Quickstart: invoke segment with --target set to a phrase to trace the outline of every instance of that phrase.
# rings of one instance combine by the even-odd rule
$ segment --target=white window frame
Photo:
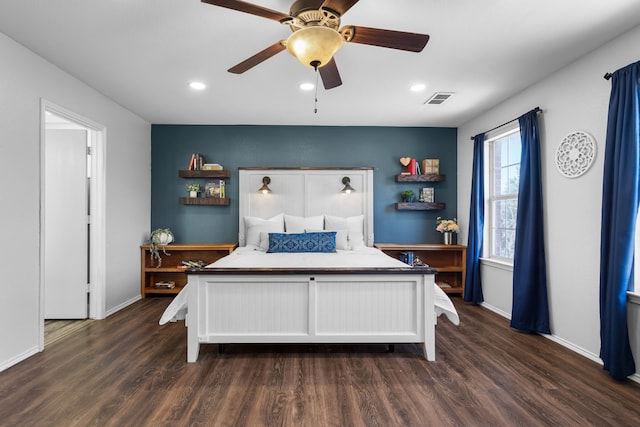
[[[494,178],[494,152],[495,146],[494,142],[501,139],[520,132],[519,122],[517,120],[500,127],[490,132],[485,135],[485,159],[488,159],[488,167],[485,167],[485,187],[486,191],[485,200],[485,212],[489,214],[485,216],[484,241],[489,243],[484,245],[484,252],[483,257],[485,262],[488,262],[497,266],[502,266],[511,269],[513,266],[513,259],[493,255],[494,250],[493,246],[494,242],[492,234],[494,229],[495,219],[494,211],[493,207],[496,200],[504,200],[513,199],[514,195],[504,196],[494,196],[495,183]],[[517,192],[514,198],[518,198]]]

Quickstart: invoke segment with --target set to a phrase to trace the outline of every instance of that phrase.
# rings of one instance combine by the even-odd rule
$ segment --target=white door
[[[44,309],[45,319],[74,319],[87,318],[88,304],[88,209],[87,131],[75,129],[54,130],[47,129],[44,146],[44,253]]]

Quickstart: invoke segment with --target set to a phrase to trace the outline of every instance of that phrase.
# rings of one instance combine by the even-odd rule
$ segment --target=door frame
[[[89,319],[103,319],[105,315],[105,234],[105,195],[105,161],[106,127],[100,124],[45,99],[41,97],[40,132],[40,170],[40,223],[39,274],[39,306],[40,316],[39,329],[40,351],[44,350],[44,292],[44,215],[46,207],[44,201],[46,183],[44,181],[44,152],[46,140],[46,113],[50,112],[86,129],[88,137],[91,143],[91,171],[89,212],[90,210],[91,225],[89,233],[89,263],[90,267]]]

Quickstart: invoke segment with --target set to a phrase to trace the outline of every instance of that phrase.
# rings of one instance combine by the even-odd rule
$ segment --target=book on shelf
[[[203,170],[223,170],[223,166],[219,164],[215,163],[205,163],[203,166]]]
[[[409,162],[408,166],[407,164],[407,169],[411,176],[412,175],[416,175],[417,173],[417,163],[415,159],[411,159]]]
[[[189,268],[203,268],[208,264],[201,260],[196,261],[190,260],[182,260],[182,265],[183,265]]]
[[[175,287],[175,282],[173,281],[163,281],[161,282],[156,282],[153,286],[157,289],[174,289]]]
[[[414,252],[410,251],[406,251],[408,252],[401,252],[400,257],[399,259],[403,262],[411,266],[415,265],[414,264]]]
[[[191,155],[191,159],[190,161],[188,170],[192,170],[196,171],[199,170],[203,170],[203,165],[204,167],[205,161],[204,156],[198,153],[194,153]]]
[[[208,182],[205,186],[205,197],[221,198],[225,198],[225,181],[221,179],[222,180],[216,180]]]

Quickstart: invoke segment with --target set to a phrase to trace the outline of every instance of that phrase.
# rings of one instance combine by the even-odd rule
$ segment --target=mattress
[[[363,247],[356,250],[338,250],[332,253],[269,253],[261,251],[258,247],[249,245],[237,249],[231,254],[220,259],[205,268],[257,269],[282,268],[298,269],[313,268],[339,269],[352,268],[407,268],[406,264],[373,247]],[[166,309],[160,320],[161,325],[170,321],[183,320],[187,312],[187,294],[189,287],[188,283]],[[459,316],[452,301],[438,286],[434,285],[436,317],[443,314],[455,325],[459,325]]]
[[[311,268],[390,268],[397,267],[406,268],[407,264],[387,255],[378,249],[370,247],[362,247],[356,250],[339,250],[329,253],[307,252],[285,253],[270,253],[262,251],[257,247],[251,245],[238,248],[231,254],[226,256],[207,266],[207,268],[294,268],[298,269]]]

